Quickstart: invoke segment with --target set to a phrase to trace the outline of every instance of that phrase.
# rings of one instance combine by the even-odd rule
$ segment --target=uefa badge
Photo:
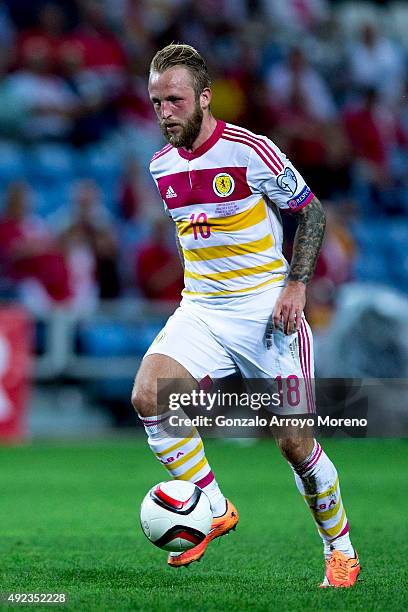
[[[235,186],[235,182],[233,178],[230,174],[224,173],[219,173],[214,177],[213,182],[213,189],[216,195],[220,197],[226,197],[230,195],[234,190]]]
[[[283,173],[277,177],[276,181],[279,187],[283,190],[290,193],[292,195],[296,194],[297,186],[297,181],[296,176],[292,170],[288,167],[286,167]]]

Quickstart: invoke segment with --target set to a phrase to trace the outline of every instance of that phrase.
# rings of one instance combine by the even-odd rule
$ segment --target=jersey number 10
[[[198,238],[198,232],[202,238],[206,239],[210,237],[211,233],[210,225],[208,224],[208,220],[207,216],[204,212],[200,212],[196,217],[194,213],[189,217],[190,221],[190,224],[193,230],[194,239],[197,240]]]

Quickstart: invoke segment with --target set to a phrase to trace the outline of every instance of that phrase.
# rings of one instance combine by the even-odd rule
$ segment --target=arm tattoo
[[[176,243],[179,255],[183,269],[185,268],[185,266],[183,252],[179,238],[176,229]]]
[[[288,280],[299,281],[306,283],[312,278],[324,235],[326,218],[325,213],[319,200],[315,196],[310,203],[296,215],[298,225],[295,236],[293,251]]]

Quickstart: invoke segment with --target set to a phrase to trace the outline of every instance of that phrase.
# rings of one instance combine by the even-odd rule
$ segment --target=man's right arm
[[[182,249],[178,235],[176,229],[176,236],[175,234],[177,248],[182,265],[183,269],[185,268],[184,258]]]

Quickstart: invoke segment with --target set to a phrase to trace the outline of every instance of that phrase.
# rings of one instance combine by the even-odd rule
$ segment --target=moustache
[[[172,122],[165,123],[167,122],[161,122],[161,124],[160,124],[162,128],[169,128],[179,126],[181,126],[181,124]]]

